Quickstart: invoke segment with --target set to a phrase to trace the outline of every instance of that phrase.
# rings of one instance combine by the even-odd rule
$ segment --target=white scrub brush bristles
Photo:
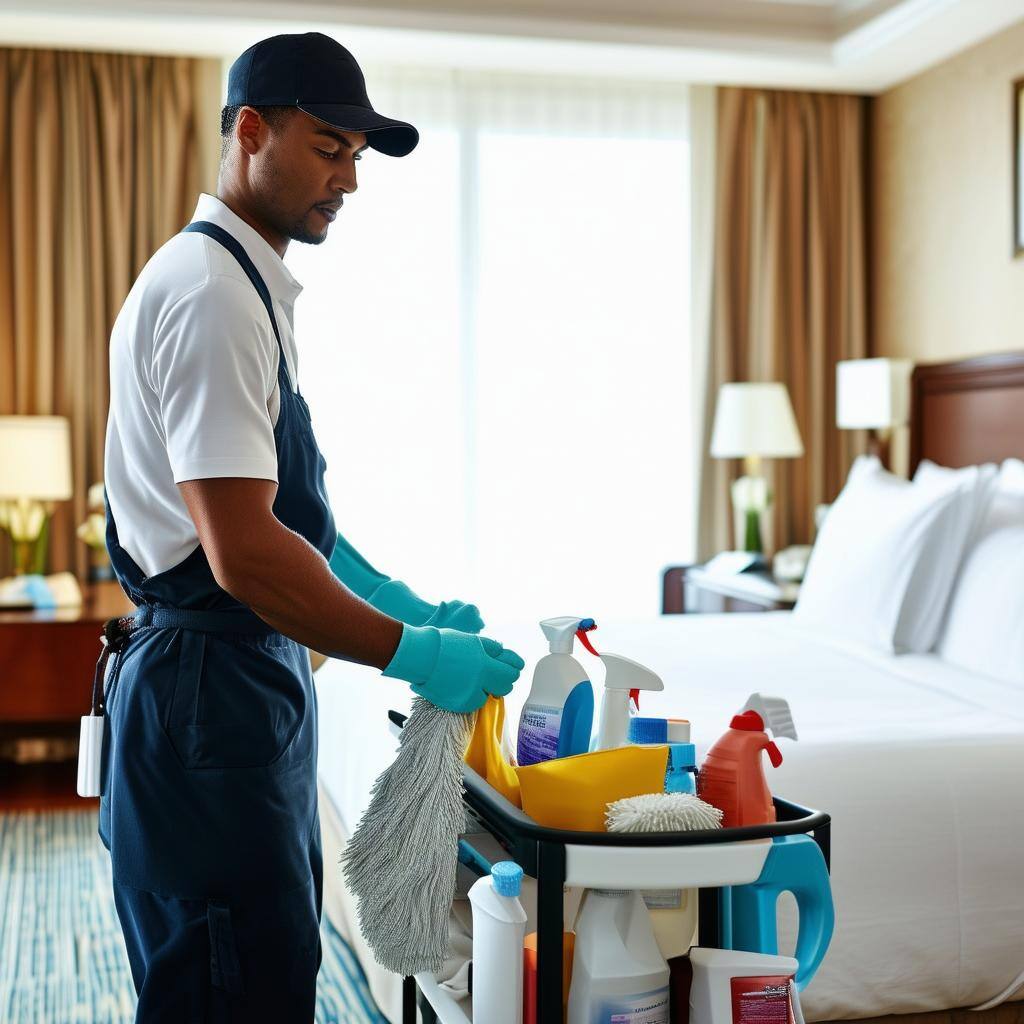
[[[606,823],[608,831],[621,833],[695,831],[721,828],[723,811],[689,793],[652,793],[622,799],[609,803],[606,810]]]

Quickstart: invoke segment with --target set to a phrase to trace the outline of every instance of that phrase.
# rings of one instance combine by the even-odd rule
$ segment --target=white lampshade
[[[837,365],[837,426],[844,429],[878,429],[898,427],[907,423],[909,414],[909,381],[913,363],[905,359],[874,358],[870,359],[839,361]]]
[[[70,433],[68,420],[62,417],[48,416],[0,416],[0,499],[28,498],[44,501],[70,499],[73,493],[70,460]]]
[[[755,456],[774,458],[803,456],[804,450],[787,390],[783,383],[767,383],[727,383],[722,385],[718,397],[711,446],[711,456],[718,458],[737,458]]]

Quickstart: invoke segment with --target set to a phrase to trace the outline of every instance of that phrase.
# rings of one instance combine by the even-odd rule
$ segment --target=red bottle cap
[[[745,731],[764,731],[764,722],[760,715],[754,710],[748,710],[740,714],[735,715],[732,719],[730,725],[731,728]]]

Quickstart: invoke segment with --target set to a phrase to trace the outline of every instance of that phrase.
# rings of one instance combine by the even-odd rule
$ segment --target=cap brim
[[[366,133],[368,147],[387,155],[397,157],[405,156],[416,147],[419,137],[418,130],[410,124],[386,117],[369,108],[345,104],[300,104],[299,109],[339,130]]]

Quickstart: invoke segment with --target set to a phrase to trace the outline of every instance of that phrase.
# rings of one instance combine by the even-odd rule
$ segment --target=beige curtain
[[[865,260],[866,99],[854,96],[724,88],[718,91],[714,281],[702,459],[698,547],[699,558],[735,546],[728,484],[741,472],[738,462],[711,459],[708,454],[717,391],[723,382],[780,380],[787,384],[805,449],[804,458],[764,462],[775,499],[770,535],[764,538],[767,550],[812,541],[814,505],[835,498],[855,453],[864,448],[864,435],[835,428],[835,362],[867,355],[867,290]]]
[[[154,251],[189,219],[199,190],[215,186],[220,65],[214,60],[0,48],[0,375],[0,414],[55,414],[70,418],[74,499],[59,504],[50,528],[49,571],[68,569],[85,578],[89,551],[75,535],[76,525],[85,519],[88,485],[102,479],[103,449],[108,402],[108,340],[113,321],[138,272]],[[10,552],[2,545],[0,576],[10,572]]]

